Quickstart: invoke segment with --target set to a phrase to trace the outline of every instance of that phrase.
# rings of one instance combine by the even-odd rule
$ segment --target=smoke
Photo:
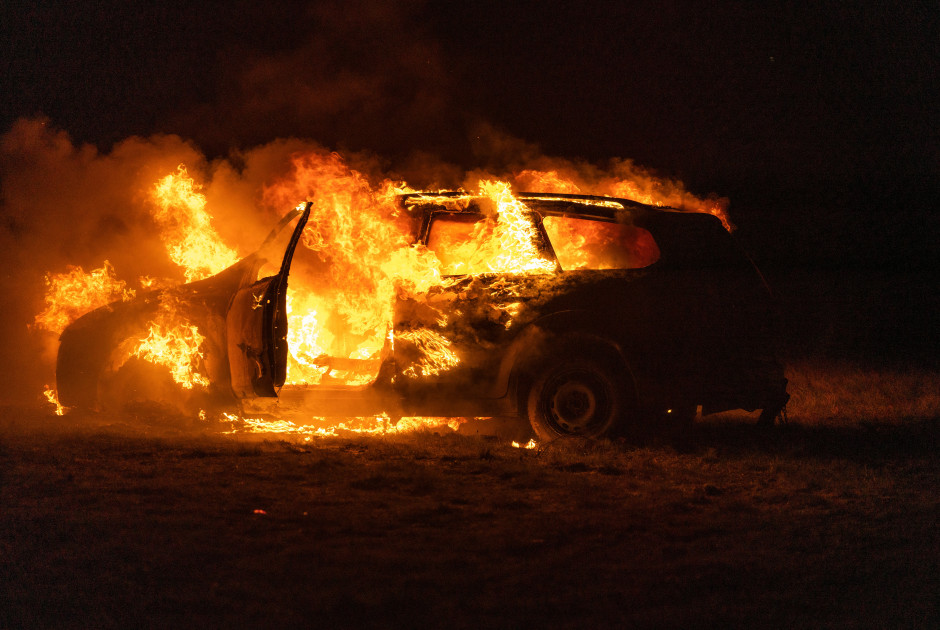
[[[475,189],[479,181],[496,178],[509,179],[515,191],[523,191],[605,195],[626,198],[653,205],[662,205],[686,211],[711,213],[719,217],[728,229],[732,228],[727,212],[730,200],[713,194],[703,198],[690,193],[681,181],[662,176],[651,169],[635,164],[631,159],[613,158],[600,165],[583,160],[545,155],[538,145],[506,134],[485,123],[478,123],[471,138],[474,152],[480,163],[488,166],[469,171],[463,183],[467,189]]]
[[[0,217],[0,263],[3,269],[0,286],[3,298],[0,333],[5,349],[0,375],[0,400],[21,403],[39,401],[44,385],[53,383],[57,336],[34,325],[35,316],[43,310],[48,278],[80,267],[88,273],[108,262],[116,279],[131,289],[139,288],[142,276],[175,283],[184,281],[183,270],[171,261],[154,218],[150,194],[158,180],[184,166],[199,186],[219,238],[242,257],[255,250],[279,216],[304,199],[265,201],[269,188],[292,176],[294,155],[329,157],[331,152],[315,142],[296,139],[276,140],[246,151],[235,151],[227,158],[210,160],[192,143],[172,134],[128,138],[114,145],[106,154],[89,145],[76,145],[65,131],[55,129],[46,118],[20,119],[0,139]],[[345,163],[368,176],[380,177],[380,161],[366,153],[350,153]]]
[[[254,48],[250,42],[224,56],[212,98],[193,107],[181,108],[169,116],[166,125],[212,149],[258,145],[279,137],[309,137],[342,149],[371,149],[390,155],[425,143],[437,149],[463,140],[460,109],[453,96],[459,92],[447,69],[439,45],[422,19],[425,2],[417,1],[389,3],[372,0],[354,0],[350,2],[321,2],[295,11],[297,21],[308,28],[275,50]]]

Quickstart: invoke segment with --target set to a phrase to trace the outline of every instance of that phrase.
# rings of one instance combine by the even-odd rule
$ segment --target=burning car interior
[[[152,195],[163,202],[154,219],[168,228],[167,251],[186,272],[187,283],[127,289],[106,266],[94,273],[102,286],[84,313],[55,310],[55,291],[69,285],[64,276],[51,281],[46,319],[58,318],[57,388],[46,394],[62,408],[100,410],[148,399],[165,400],[190,411],[230,413],[242,418],[285,418],[301,424],[329,417],[372,416],[393,424],[402,417],[464,418],[511,417],[523,419],[543,441],[565,436],[604,437],[635,428],[690,422],[700,406],[703,413],[737,408],[763,410],[760,420],[772,422],[788,400],[782,366],[774,355],[773,302],[759,272],[737,246],[722,219],[706,212],[686,212],[611,196],[558,193],[514,193],[504,181],[482,181],[478,192],[416,192],[394,187],[368,193],[366,204],[355,196],[314,195],[281,218],[256,251],[240,259],[210,229],[194,182],[182,170],[159,181]],[[196,226],[166,214],[175,206],[188,207]],[[94,274],[78,274],[73,280],[89,285]]]

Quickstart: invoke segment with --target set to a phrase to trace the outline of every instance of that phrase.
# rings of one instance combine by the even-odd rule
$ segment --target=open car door
[[[298,210],[286,216],[264,243],[270,248],[279,231],[300,213],[300,217],[292,232],[283,255],[278,273],[261,279],[248,286],[241,287],[235,294],[226,318],[227,344],[232,390],[236,398],[276,397],[286,378],[288,355],[286,297],[289,272],[294,253],[310,214],[312,202],[307,202],[302,212]]]

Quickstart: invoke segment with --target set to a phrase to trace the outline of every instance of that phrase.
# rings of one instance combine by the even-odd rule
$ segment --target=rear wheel
[[[596,438],[608,435],[616,429],[633,406],[633,396],[629,395],[628,383],[623,368],[612,362],[589,357],[559,358],[551,361],[534,379],[527,398],[527,414],[532,427],[541,440],[550,440],[562,437],[575,437]]]

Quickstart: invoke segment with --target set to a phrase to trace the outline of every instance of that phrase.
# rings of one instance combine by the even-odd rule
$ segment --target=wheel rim
[[[555,375],[546,382],[542,392],[541,402],[545,417],[551,426],[561,434],[578,435],[590,435],[602,432],[611,421],[612,397],[607,381],[595,372],[583,369],[563,371]]]

